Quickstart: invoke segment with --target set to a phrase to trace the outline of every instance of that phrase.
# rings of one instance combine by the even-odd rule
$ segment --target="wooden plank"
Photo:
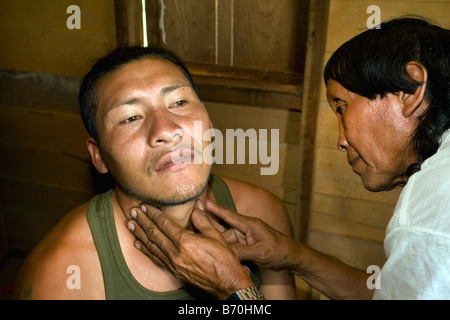
[[[1,28],[28,30],[40,30],[44,32],[55,31],[62,32],[66,32],[68,36],[76,37],[78,33],[103,34],[107,34],[114,36],[115,31],[114,10],[114,5],[113,0],[79,1],[63,0],[56,1],[52,0],[41,0],[37,1],[19,0],[4,0],[0,2],[0,10],[1,14],[0,23]],[[71,14],[66,12],[68,7],[73,4],[80,6],[81,16],[81,29],[73,30],[69,30],[66,25],[66,21]]]
[[[306,22],[307,18],[307,12],[301,10],[303,7],[295,0],[274,1],[268,0],[250,0],[246,1],[234,1],[234,31],[232,35],[234,46],[234,66],[246,67],[263,70],[298,72],[303,72],[303,70],[295,70],[296,65],[295,60],[304,58],[304,55],[296,56],[296,42],[306,38],[299,35],[306,34],[305,29],[297,30],[298,21]]]
[[[321,252],[338,258],[351,266],[365,270],[371,265],[376,265],[381,268],[384,264],[386,260],[383,244],[377,241],[368,240],[333,234],[321,231],[311,230],[308,240],[308,244],[313,248]]]
[[[11,244],[11,248],[28,251],[64,216],[70,211],[81,204],[89,200],[93,194],[89,190],[83,191],[78,191],[36,183],[11,179],[0,178],[0,189],[4,191],[0,194],[0,209],[5,215],[5,222],[7,229],[8,242]]]
[[[249,129],[253,129],[259,132],[260,129],[265,129],[269,134],[273,128],[279,130],[279,143],[299,144],[300,134],[300,129],[301,113],[288,110],[265,108],[254,106],[220,103],[207,101],[205,104],[210,118],[214,126],[225,135],[226,129],[234,129],[241,128],[245,131]]]
[[[80,116],[76,115],[32,110],[24,108],[18,108],[14,106],[4,106],[0,105],[0,142],[4,143],[44,149],[72,155],[81,159],[87,159],[89,156],[86,146],[86,142],[88,135],[82,123]]]
[[[400,188],[387,192],[371,192],[365,189],[360,180],[360,177],[353,172],[347,161],[345,153],[337,150],[332,150],[321,148],[316,149],[316,158],[315,177],[314,192],[322,194],[331,195],[355,199],[365,200],[394,205],[397,201],[402,188]]]
[[[311,211],[311,200],[313,189],[313,184],[314,178],[313,174],[315,150],[316,138],[317,116],[320,98],[320,93],[322,78],[322,65],[324,50],[326,43],[326,31],[329,2],[328,0],[310,0],[309,5],[308,40],[307,45],[305,77],[302,101],[302,111],[300,139],[299,167],[298,176],[298,196],[299,200],[298,211],[296,215],[297,220],[295,224],[295,228],[298,232],[299,238],[296,239],[305,243],[308,232],[309,218]]]
[[[118,46],[129,45],[143,45],[143,32],[142,9],[142,5],[140,0],[114,0],[114,4],[116,28],[116,42]]]
[[[224,160],[224,164],[214,164],[214,169],[216,173],[247,181],[259,185],[292,186],[296,186],[296,178],[298,175],[298,168],[296,160],[298,157],[299,147],[285,144],[279,144],[279,171],[274,175],[261,175],[260,169],[271,165],[264,165],[260,163],[256,164],[237,164],[235,160],[234,164],[225,163],[225,157]],[[246,153],[248,153],[248,149],[246,149]]]
[[[72,33],[35,30],[5,29],[0,27],[0,40],[4,48],[8,48],[8,50],[2,50],[0,61],[0,69],[11,69],[65,75],[81,77],[87,73],[92,65],[93,61],[112,49],[116,46],[115,35],[109,35],[80,33],[75,36]]]
[[[339,132],[338,129],[337,117],[331,109],[327,101],[320,101],[318,109],[318,119],[320,119],[320,127],[317,128],[316,137],[316,147],[320,148],[324,148],[332,150],[337,150],[337,141]],[[340,153],[345,154],[345,151]]]
[[[7,215],[10,209],[19,209],[25,211],[35,212],[56,222],[60,220],[64,215],[76,207],[88,201],[94,195],[93,191],[88,189],[84,190],[74,190],[70,188],[58,187],[43,184],[38,182],[34,182],[19,180],[12,178],[0,178],[0,189],[4,190],[0,196],[0,201],[3,212]]]
[[[287,90],[291,85],[298,90],[302,89],[295,86],[301,86],[303,79],[303,73],[299,72],[271,71],[246,67],[227,66],[193,62],[186,61],[185,63],[189,70],[196,76],[208,78],[219,77],[224,80],[242,81],[243,85],[252,86],[250,85],[268,88],[272,87],[276,90]]]
[[[163,1],[163,8],[160,2],[153,0],[147,0],[146,4],[153,10],[147,20],[150,41],[170,48],[185,61],[194,77],[201,99],[205,101],[210,101],[243,104],[284,109],[301,110],[301,92],[304,64],[304,44],[306,29],[302,27],[305,23],[307,13],[303,9],[306,4],[291,0],[285,0],[274,5],[271,1],[258,1],[250,0],[245,2],[227,1],[216,2],[205,0],[193,2],[183,2],[172,0]],[[267,32],[270,32],[270,51],[268,47]],[[268,25],[260,20],[271,20]],[[246,23],[251,24],[251,29],[245,27]],[[236,59],[246,59],[236,64]],[[280,29],[273,30],[274,23]],[[254,12],[248,11],[250,7]]]
[[[0,158],[0,177],[4,178],[21,180],[44,184],[57,187],[61,187],[73,190],[84,191],[92,189],[91,172],[91,166],[89,158],[79,158],[78,156],[62,152],[45,150],[34,148],[0,143],[0,154],[5,155]]]
[[[77,3],[81,11],[81,29],[67,29],[66,22],[70,15],[65,10],[74,3],[68,0],[56,1],[52,0],[28,1],[24,0],[14,1],[8,0],[0,2],[0,39],[3,48],[0,57],[0,69],[11,69],[36,71],[61,74],[82,76],[90,68],[91,59],[98,56],[116,45],[115,36],[114,8],[112,0],[84,1]]]
[[[348,236],[356,238],[372,240],[376,241],[383,242],[385,235],[385,228],[377,228],[369,225],[358,223],[340,218],[328,215],[313,211],[311,215],[310,222],[310,230],[314,230],[326,232],[339,235]]]
[[[78,77],[67,76],[12,70],[0,70],[0,108],[3,106],[11,106],[30,109],[60,113],[67,113],[79,116],[78,95],[78,90],[82,80]]]
[[[393,214],[395,208],[395,204],[388,204],[372,201],[348,198],[337,196],[327,195],[315,193],[313,197],[312,206],[312,210],[317,213],[319,213],[333,217],[337,219],[343,220],[373,227],[385,230]]]
[[[158,10],[158,15],[157,20],[149,23],[157,26],[150,29],[158,32],[158,36],[159,44],[168,47],[176,53],[185,61],[195,61],[215,64],[216,60],[216,54],[215,29],[216,23],[215,2],[206,0],[198,0],[194,2],[186,1],[167,0],[163,2],[165,8],[161,8],[159,1],[157,5],[152,5],[153,7],[157,6]]]
[[[367,8],[375,2],[368,0],[361,1],[359,0],[334,0],[331,2],[330,15],[330,20],[327,35],[327,45],[326,50],[330,52],[336,50],[340,45],[354,36],[368,29],[366,23],[370,15],[366,13]],[[450,28],[450,22],[448,18],[448,12],[450,12],[450,2],[446,1],[429,1],[401,0],[397,1],[385,0],[379,0],[375,4],[380,7],[381,16],[381,20],[384,21],[404,15],[419,15],[441,23],[442,27],[446,28]]]
[[[215,23],[215,63],[221,65],[229,66],[233,66],[234,62],[234,47],[233,38],[234,24],[235,14],[233,6],[234,2],[233,0],[224,0],[216,2],[216,7],[217,17]]]
[[[276,108],[301,111],[302,100],[301,85],[275,85],[269,86],[263,83],[259,83],[230,79],[223,79],[216,77],[210,77],[198,76],[194,74],[194,79],[201,99],[207,101],[223,102],[226,103],[251,105],[272,108]]]

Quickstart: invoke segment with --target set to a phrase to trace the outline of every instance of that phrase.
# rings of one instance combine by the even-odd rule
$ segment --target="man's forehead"
[[[115,70],[103,77],[100,81],[101,82],[107,81],[109,79],[114,78],[118,76],[123,76],[134,77],[132,76],[141,77],[147,75],[161,73],[159,74],[168,75],[179,76],[183,78],[186,78],[181,69],[177,65],[170,61],[165,59],[159,58],[142,58],[144,59],[130,61],[124,64]],[[164,72],[160,71],[164,70]]]
[[[101,79],[98,83],[97,88],[98,97],[103,98],[106,93],[107,97],[111,95],[116,96],[121,92],[145,87],[148,91],[154,89],[158,91],[164,87],[192,87],[190,83],[181,70],[172,62],[161,59],[144,59],[130,62]]]

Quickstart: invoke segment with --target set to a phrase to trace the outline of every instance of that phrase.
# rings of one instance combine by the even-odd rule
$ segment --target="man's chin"
[[[141,201],[160,209],[183,205],[196,200],[198,198],[204,193],[208,185],[210,174],[210,172],[205,179],[201,183],[191,175],[187,176],[179,176],[172,180],[173,176],[164,180],[152,182],[150,188],[144,193],[135,191],[128,188],[126,190]]]
[[[199,198],[205,191],[208,184],[206,182],[205,184],[194,186],[196,187],[189,188],[189,190],[179,190],[179,187],[175,189],[178,191],[163,197],[160,196],[140,197],[140,200],[153,206],[159,209],[162,209],[170,207],[179,206],[192,202]]]
[[[187,170],[175,173],[167,174],[157,174],[153,175],[145,182],[140,184],[140,187],[129,187],[133,182],[125,183],[114,177],[116,185],[124,192],[140,201],[148,204],[160,209],[163,208],[177,206],[185,204],[195,200],[205,192],[208,183],[212,168],[210,167],[208,173],[190,172]],[[200,182],[199,176],[205,176]]]

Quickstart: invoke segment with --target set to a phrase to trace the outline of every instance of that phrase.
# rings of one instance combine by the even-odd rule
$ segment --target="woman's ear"
[[[89,137],[86,143],[91,159],[92,162],[95,167],[99,173],[104,174],[108,172],[109,171],[103,159],[101,154],[100,149],[96,141],[96,140],[91,137]]]
[[[407,118],[414,114],[419,107],[423,104],[425,95],[427,79],[427,71],[425,67],[420,63],[415,61],[407,62],[406,69],[409,76],[416,81],[421,83],[415,90],[414,92],[407,92],[403,91],[399,94],[404,105],[403,108],[403,115]]]

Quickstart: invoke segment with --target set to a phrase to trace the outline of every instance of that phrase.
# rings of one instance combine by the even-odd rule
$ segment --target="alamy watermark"
[[[367,288],[372,290],[375,289],[379,289],[381,288],[381,284],[380,267],[376,265],[371,265],[367,268],[366,273],[371,274],[368,278],[366,282],[366,284]]]
[[[372,15],[367,19],[366,24],[367,28],[370,29],[380,29],[381,27],[381,10],[379,6],[375,5],[371,5],[367,7],[366,13],[368,14],[372,13]]]
[[[196,146],[191,146],[189,141],[184,141],[174,147],[171,154],[171,158],[173,162],[184,163],[192,163],[192,157],[186,155],[184,150],[194,150],[193,163],[196,164],[206,163],[210,165],[214,163],[219,164],[261,164],[266,166],[260,168],[260,175],[275,175],[279,169],[279,129],[270,129],[270,140],[268,134],[268,129],[260,129],[258,130],[250,128],[245,131],[242,129],[225,129],[225,137],[221,131],[215,128],[211,128],[203,132],[202,121],[194,121],[194,132],[193,137],[194,143],[203,142],[212,142],[203,149]],[[175,130],[172,134],[172,141],[179,141],[183,135],[182,130]],[[248,154],[246,151],[248,144]]]
[[[67,288],[71,290],[76,289],[81,289],[81,271],[79,266],[77,265],[69,265],[66,270],[66,273],[71,274],[68,278],[67,277],[66,284]]]
[[[71,5],[67,7],[66,12],[68,14],[72,14],[67,18],[66,23],[67,28],[71,30],[74,29],[81,29],[81,10],[79,6],[75,5]]]

